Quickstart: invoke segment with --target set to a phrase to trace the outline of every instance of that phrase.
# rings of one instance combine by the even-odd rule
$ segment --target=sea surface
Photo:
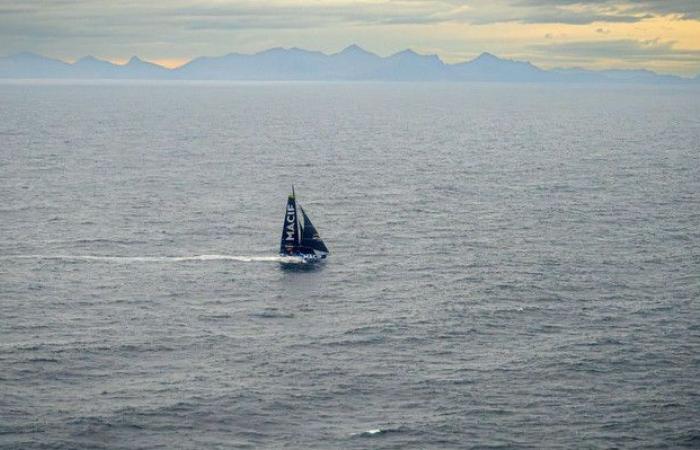
[[[172,449],[259,448],[265,449],[700,448],[700,89],[685,87],[519,85],[515,84],[8,82],[0,85],[0,448]],[[332,252],[326,264],[310,269],[281,267],[277,258],[286,197],[292,186]]]

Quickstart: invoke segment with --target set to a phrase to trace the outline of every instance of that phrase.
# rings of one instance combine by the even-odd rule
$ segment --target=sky
[[[408,47],[420,53],[436,54],[447,63],[469,60],[486,51],[506,58],[529,61],[543,68],[562,67],[649,69],[657,72],[689,76],[700,74],[700,0],[384,0],[273,0],[267,1],[233,0],[0,0],[0,56],[29,51],[68,61],[89,55],[120,63],[134,55],[170,67],[178,66],[197,56],[218,56],[233,52],[252,53],[274,47],[295,47],[334,53],[353,43],[384,57]]]

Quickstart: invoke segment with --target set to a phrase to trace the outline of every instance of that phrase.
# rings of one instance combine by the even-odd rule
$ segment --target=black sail
[[[315,250],[320,252],[329,253],[329,251],[309,218],[302,208],[299,207],[303,217],[303,224],[300,245],[305,249]]]
[[[301,240],[299,231],[298,220],[297,207],[294,195],[290,195],[285,209],[285,213],[281,239],[280,254],[291,254],[297,251]]]

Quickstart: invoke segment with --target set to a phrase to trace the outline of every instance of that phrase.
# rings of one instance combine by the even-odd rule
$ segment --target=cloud
[[[576,12],[554,9],[544,11],[530,12],[526,14],[515,14],[511,16],[507,16],[476,19],[472,23],[479,24],[486,24],[504,22],[515,22],[527,24],[554,24],[585,25],[593,23],[636,23],[654,17],[648,14],[642,15],[624,15],[602,14]]]
[[[589,1],[557,0],[505,0],[506,7],[493,12],[501,12],[482,15],[474,20],[479,24],[506,22],[516,22],[526,24],[558,24],[583,25],[602,22],[607,23],[636,23],[654,17],[650,12],[639,10],[628,10],[618,3],[605,0]]]
[[[639,41],[624,39],[618,40],[573,42],[533,45],[529,47],[539,53],[564,55],[569,58],[592,59],[616,59],[623,55],[627,61],[647,61],[651,60],[682,61],[700,61],[700,50],[693,50],[673,49],[674,42],[661,42],[659,38],[649,40]]]
[[[655,14],[666,15],[678,15],[680,18],[688,20],[695,20],[700,19],[700,1],[694,0],[669,0],[665,1],[661,0],[645,0],[634,3],[629,10],[636,11],[645,10]]]
[[[610,0],[513,0],[512,5],[516,7],[543,8],[566,8],[577,7],[579,10],[589,8],[606,9],[611,16],[628,14],[632,16],[663,16],[672,15],[676,16],[680,19],[687,19],[691,20],[700,19],[700,1],[696,0],[636,0],[632,1]]]
[[[594,44],[587,50],[576,46],[566,47],[557,41],[573,38],[598,42],[602,39],[629,39],[630,44],[662,34],[665,41],[677,40],[680,47],[694,48],[693,30],[700,30],[700,22],[688,22],[693,18],[700,18],[700,0],[332,0],[169,0],[145,2],[138,0],[0,0],[0,55],[29,50],[57,57],[72,58],[87,54],[115,58],[138,54],[148,58],[179,58],[240,52],[252,52],[275,46],[297,46],[333,52],[355,41],[379,53],[389,53],[408,47],[433,51],[453,59],[457,55],[466,58],[487,50],[498,52],[506,56],[528,56],[535,43],[561,53],[603,52],[602,44]],[[635,58],[639,51],[651,52],[629,44],[617,47],[619,59]],[[691,52],[683,53],[671,46],[655,48],[657,56],[667,50],[669,57],[698,57]],[[643,23],[644,27],[630,27],[636,23]]]
[[[580,25],[598,22],[615,23],[632,23],[642,21],[660,14],[671,14],[681,18],[700,17],[700,0],[673,0],[665,1],[641,0],[633,3],[610,0],[390,0],[366,1],[340,0],[272,0],[264,2],[249,0],[170,0],[166,2],[145,2],[133,0],[114,2],[110,0],[31,0],[16,0],[16,4],[6,4],[0,7],[0,35],[6,35],[5,26],[10,23],[43,24],[54,29],[75,28],[106,25],[126,34],[145,20],[149,22],[152,32],[185,29],[265,29],[322,27],[337,24],[348,26],[367,25],[417,25],[451,23],[475,24],[479,25],[514,22],[529,24],[569,24]]]

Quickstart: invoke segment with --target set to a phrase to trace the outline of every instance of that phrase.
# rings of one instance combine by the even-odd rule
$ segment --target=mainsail
[[[300,236],[298,222],[297,208],[294,194],[289,196],[285,211],[285,216],[282,231],[280,253],[283,254],[293,254],[298,247],[300,242]]]

